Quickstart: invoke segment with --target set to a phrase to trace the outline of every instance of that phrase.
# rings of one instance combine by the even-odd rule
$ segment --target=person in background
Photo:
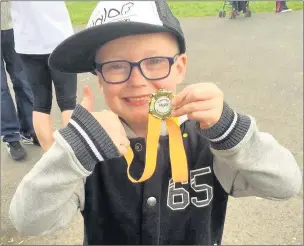
[[[39,144],[34,131],[32,120],[33,100],[33,96],[24,71],[22,67],[22,63],[19,56],[16,52],[14,46],[14,34],[12,26],[12,21],[10,13],[10,2],[1,2],[1,131],[2,141],[6,143],[8,152],[14,160],[21,160],[26,156],[26,152],[21,143],[21,139],[25,143],[32,143]],[[6,71],[9,75],[14,89],[17,112],[8,86],[7,76]]]
[[[233,8],[234,8],[238,15],[239,13],[240,15],[240,11],[241,12],[245,13],[246,9],[246,2],[244,1],[231,1],[231,4]]]
[[[287,6],[286,1],[276,1],[276,13],[280,13],[289,12],[293,10],[291,8],[290,10]]]
[[[32,89],[34,98],[33,113],[33,122],[34,128],[42,148],[45,152],[53,144],[53,128],[52,119],[50,114],[52,107],[52,84],[54,84],[56,95],[57,103],[61,111],[62,121],[65,126],[68,122],[72,112],[76,104],[77,74],[69,74],[52,70],[48,65],[48,59],[50,54],[55,48],[60,43],[74,33],[69,14],[64,1],[12,1],[12,17],[15,36],[16,51],[20,54],[28,79]]]

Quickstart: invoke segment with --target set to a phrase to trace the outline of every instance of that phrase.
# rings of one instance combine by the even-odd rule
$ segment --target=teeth
[[[142,97],[138,97],[128,98],[129,101],[139,101],[148,100],[151,98],[149,96],[146,96]]]

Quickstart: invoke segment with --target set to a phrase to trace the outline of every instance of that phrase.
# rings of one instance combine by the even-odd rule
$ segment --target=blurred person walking
[[[12,21],[10,13],[11,2],[1,2],[1,133],[2,141],[6,143],[8,152],[14,160],[22,160],[26,155],[26,151],[20,142],[39,144],[36,137],[33,127],[32,119],[33,101],[33,96],[24,72],[19,55],[15,52],[14,33],[12,26]],[[9,88],[8,83],[7,73],[9,74],[13,87],[17,109],[17,113]]]
[[[69,14],[64,1],[12,1],[12,13],[13,25],[15,32],[15,38],[16,50],[20,55],[30,84],[32,89],[34,98],[33,115],[33,120],[34,128],[40,143],[44,151],[47,151],[53,142],[53,127],[51,115],[52,103],[52,85],[54,84],[56,95],[57,103],[61,111],[62,121],[65,126],[68,122],[76,104],[77,74],[70,74],[64,73],[50,69],[48,62],[49,56],[58,44],[73,34],[73,30]]]

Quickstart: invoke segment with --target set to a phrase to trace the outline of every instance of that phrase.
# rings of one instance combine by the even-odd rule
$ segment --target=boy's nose
[[[131,86],[135,87],[139,87],[147,85],[147,83],[148,83],[146,79],[142,74],[139,68],[137,67],[133,67],[133,69],[130,76],[128,83]]]

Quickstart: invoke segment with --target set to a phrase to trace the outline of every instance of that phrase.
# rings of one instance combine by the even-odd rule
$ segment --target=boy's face
[[[176,39],[168,33],[157,33],[150,34],[131,36],[120,38],[107,43],[97,52],[96,59],[97,63],[102,63],[123,60],[131,62],[137,62],[143,59],[153,57],[168,57],[175,58],[170,70],[169,60],[162,58],[155,58],[144,60],[141,64],[142,70],[146,77],[144,77],[138,67],[134,67],[130,75],[129,71],[131,66],[125,62],[120,62],[110,63],[102,67],[103,77],[100,71],[97,73],[99,81],[100,87],[103,91],[106,102],[111,111],[121,117],[129,124],[143,124],[147,123],[149,97],[155,92],[162,88],[176,93],[176,86],[183,81],[186,70],[187,58],[185,54],[176,56],[179,52]],[[125,80],[125,82],[112,84],[106,82],[120,82]],[[153,78],[154,80],[146,79]]]

